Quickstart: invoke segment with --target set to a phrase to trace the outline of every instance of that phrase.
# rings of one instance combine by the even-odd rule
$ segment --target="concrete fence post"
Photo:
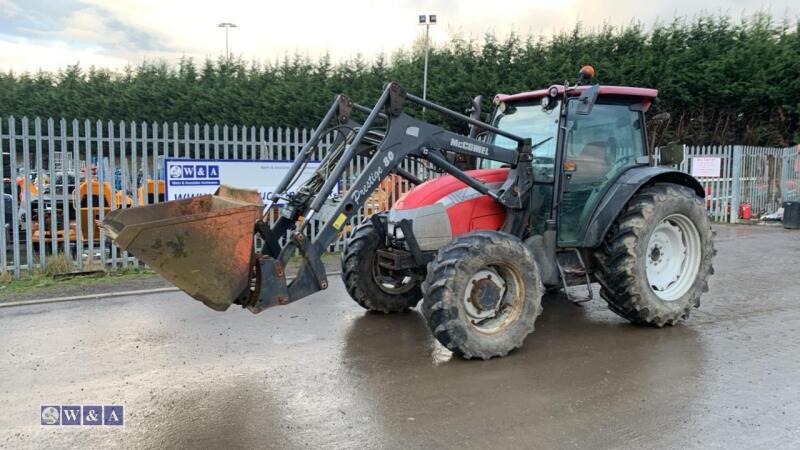
[[[781,197],[779,200],[779,207],[781,207],[784,202],[789,200],[788,189],[788,182],[791,175],[791,167],[792,169],[791,158],[794,148],[792,147],[786,147],[782,152],[781,164],[780,187]]]
[[[741,181],[742,149],[740,146],[733,146],[731,154],[732,160],[732,174],[731,178],[732,184],[732,197],[731,206],[730,223],[738,223],[739,214],[740,192]]]

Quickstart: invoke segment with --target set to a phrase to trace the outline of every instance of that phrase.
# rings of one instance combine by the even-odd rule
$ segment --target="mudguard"
[[[698,196],[705,197],[705,192],[702,185],[693,177],[685,173],[669,168],[645,166],[647,167],[634,167],[623,173],[608,190],[595,210],[584,235],[582,247],[587,248],[593,248],[600,245],[608,229],[634,194],[646,185],[658,182],[667,182],[687,186],[695,190]]]

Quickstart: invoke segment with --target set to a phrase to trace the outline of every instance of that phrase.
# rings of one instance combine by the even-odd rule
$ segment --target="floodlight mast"
[[[429,29],[430,25],[435,25],[437,22],[437,16],[434,14],[430,15],[419,15],[419,24],[425,26],[424,60],[423,90],[422,95],[423,100],[427,100],[427,86],[429,50]],[[425,111],[425,107],[423,105],[423,115]]]
[[[238,27],[236,24],[229,22],[224,22],[219,24],[218,23],[218,27],[225,28],[225,43],[226,61],[230,59],[229,40],[229,29]]]

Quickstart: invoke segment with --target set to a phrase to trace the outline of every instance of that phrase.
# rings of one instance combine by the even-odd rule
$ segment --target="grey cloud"
[[[65,38],[89,44],[102,45],[110,50],[168,51],[172,50],[161,43],[157,37],[149,33],[122,22],[113,17],[105,11],[94,8],[84,8],[74,12],[65,22],[60,34]]]
[[[101,9],[93,8],[73,0],[50,1],[42,0],[1,0],[0,6],[4,6],[9,13],[0,15],[0,35],[14,36],[32,41],[46,41],[61,40],[71,44],[87,46],[110,46],[109,50],[120,49],[148,51],[167,51],[172,50],[159,41],[156,36],[119,21]],[[70,20],[80,14],[96,16],[96,23],[85,23],[77,28]]]

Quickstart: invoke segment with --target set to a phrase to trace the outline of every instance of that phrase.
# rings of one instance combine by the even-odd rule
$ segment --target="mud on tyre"
[[[656,326],[673,325],[680,320],[688,318],[691,308],[699,306],[700,296],[708,290],[708,279],[713,273],[712,260],[715,253],[712,240],[712,233],[703,198],[699,196],[689,187],[665,183],[660,183],[643,189],[633,196],[610,229],[598,254],[599,269],[596,274],[601,286],[600,294],[607,302],[612,311],[634,323]]]
[[[342,268],[342,278],[349,294],[359,305],[368,310],[386,313],[401,312],[414,307],[422,297],[420,282],[416,277],[400,273],[393,273],[378,266],[376,252],[381,245],[379,234],[371,220],[367,219],[358,226],[346,243],[341,262]]]
[[[437,257],[428,266],[428,274],[423,286],[424,296],[422,310],[429,327],[438,341],[453,352],[465,358],[475,357],[485,359],[505,355],[510,351],[522,346],[524,338],[534,330],[534,322],[542,310],[541,300],[544,290],[532,253],[520,240],[509,234],[493,231],[479,231],[460,236],[439,250]]]

